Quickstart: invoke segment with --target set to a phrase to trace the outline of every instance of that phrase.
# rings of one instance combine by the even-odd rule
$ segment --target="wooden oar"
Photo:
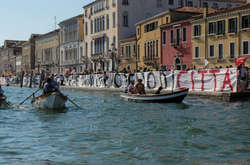
[[[70,102],[78,108],[80,109],[82,108],[78,105],[72,100],[68,97],[67,97]]]
[[[26,99],[19,104],[18,103],[19,107],[21,105],[31,97],[36,93],[41,90],[40,87],[39,89],[26,98]]]
[[[74,105],[78,108],[80,109],[82,108],[78,105],[71,99],[67,96],[66,96],[62,93],[60,92],[62,91],[58,90],[56,91],[62,95],[62,96],[66,97],[67,97],[68,100]]]

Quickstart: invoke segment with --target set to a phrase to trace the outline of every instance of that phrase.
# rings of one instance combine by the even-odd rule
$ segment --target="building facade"
[[[79,44],[82,44],[83,37],[84,33],[83,32],[83,28],[82,24],[84,23],[83,19],[83,15],[80,15],[73,17],[63,21],[59,23],[60,29],[60,73],[71,72],[69,73],[78,72],[82,72],[82,62],[81,57],[84,56],[80,53],[83,52],[83,47]]]
[[[60,71],[60,57],[59,52],[60,42],[59,33],[59,29],[58,29],[42,35],[40,35],[35,41],[35,68],[36,72],[41,72],[41,70],[44,70],[51,73],[59,73]]]
[[[168,70],[172,67],[177,70],[182,70],[191,69],[193,68],[192,61],[192,29],[191,22],[193,18],[191,17],[202,14],[204,12],[214,13],[212,12],[218,11],[211,8],[200,8],[184,7],[183,10],[192,12],[193,14],[194,15],[190,15],[190,18],[186,17],[187,18],[179,21],[173,21],[172,23],[161,26],[162,42],[161,41],[162,47],[161,45],[162,53],[162,63]]]
[[[203,16],[192,21],[192,34],[193,56],[193,64],[198,68],[204,68],[205,66],[211,68],[226,67],[235,66],[235,62],[236,58],[242,57],[250,55],[250,48],[249,50],[250,42],[250,4],[246,4],[241,6],[225,10],[210,14],[205,14]],[[246,64],[249,66],[249,59]]]
[[[12,40],[6,40],[5,39],[4,44],[0,49],[1,63],[0,69],[0,73],[3,72],[4,72],[9,75],[15,75],[17,73],[16,70],[16,58],[22,54],[22,48],[21,46],[24,41]]]
[[[186,19],[194,15],[200,14],[202,12],[200,8],[198,9],[191,7],[182,7],[184,8],[180,8],[172,10],[168,10],[159,14],[144,20],[136,24],[137,33],[137,48],[139,59],[140,59],[138,64],[139,68],[144,68],[146,71],[146,68],[152,70],[158,70],[163,62],[162,45],[162,34],[160,26],[161,26],[172,23],[173,22],[181,20]],[[166,57],[164,62],[166,63],[167,58],[165,54],[164,53],[164,57]],[[174,38],[174,32],[173,34],[172,38],[173,36]]]
[[[119,41],[127,38],[136,33],[135,24],[140,21],[153,16],[166,10],[179,7],[177,3],[169,3],[168,1],[150,0],[97,0],[83,7],[84,8],[85,22],[85,41],[84,45],[85,49],[85,53],[91,62],[90,69],[94,71],[99,71],[103,70],[108,71],[114,71],[118,70],[118,57],[121,52],[119,52]]]
[[[133,71],[137,70],[138,68],[137,48],[136,36],[137,35],[135,35],[128,38],[121,40],[119,44],[120,46],[119,54],[120,54],[119,60],[118,65],[119,63],[119,72],[121,72],[125,70],[128,71],[128,70]]]
[[[28,41],[23,43],[22,46],[22,61],[21,63],[22,67],[22,71],[24,71],[28,73],[32,71],[34,71],[35,67],[35,39],[41,35],[38,34],[32,34],[29,40]]]
[[[173,3],[177,3],[179,7],[184,7],[184,6],[200,8],[204,7],[215,8],[215,9],[222,8],[229,8],[234,7],[245,4],[247,0],[169,0],[169,2],[174,1]]]

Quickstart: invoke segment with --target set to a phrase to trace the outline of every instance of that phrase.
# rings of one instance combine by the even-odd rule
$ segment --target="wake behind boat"
[[[145,94],[141,95],[133,94],[121,93],[121,95],[120,95],[123,99],[127,101],[142,102],[162,103],[181,103],[187,95],[189,90],[190,89],[186,89],[184,90],[171,92],[171,93],[153,94]]]
[[[61,109],[65,108],[65,104],[68,99],[67,97],[62,94],[58,92],[52,92],[48,94],[42,95],[38,97],[33,98],[31,103],[36,107],[38,108],[45,109]]]

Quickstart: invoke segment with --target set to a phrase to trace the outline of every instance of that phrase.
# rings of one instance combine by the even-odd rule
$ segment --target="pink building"
[[[180,70],[184,70],[188,68],[192,68],[192,43],[191,39],[192,28],[191,23],[189,18],[188,20],[184,20],[165,25],[161,27],[162,35],[162,64],[167,66],[166,67],[170,69],[172,65],[175,69]]]
[[[216,11],[215,9],[207,8],[199,8],[186,7],[179,9],[181,10],[191,14],[188,18],[184,16],[183,17],[183,18],[173,22],[169,24],[162,25],[161,28],[162,43],[161,47],[162,51],[161,58],[162,59],[161,63],[167,67],[167,69],[169,69],[173,66],[174,69],[179,70],[184,70],[193,68],[192,61],[192,29],[191,22],[192,18],[202,14],[205,12],[211,13]]]

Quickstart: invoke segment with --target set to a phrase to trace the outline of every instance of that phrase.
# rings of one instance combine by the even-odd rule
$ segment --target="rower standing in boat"
[[[135,87],[136,89],[136,93],[141,94],[145,94],[145,87],[143,83],[142,84],[142,79],[138,79],[138,81]]]
[[[45,84],[43,89],[43,93],[46,94],[57,91],[61,92],[59,90],[59,85],[55,80],[51,78],[47,78],[47,80]]]

